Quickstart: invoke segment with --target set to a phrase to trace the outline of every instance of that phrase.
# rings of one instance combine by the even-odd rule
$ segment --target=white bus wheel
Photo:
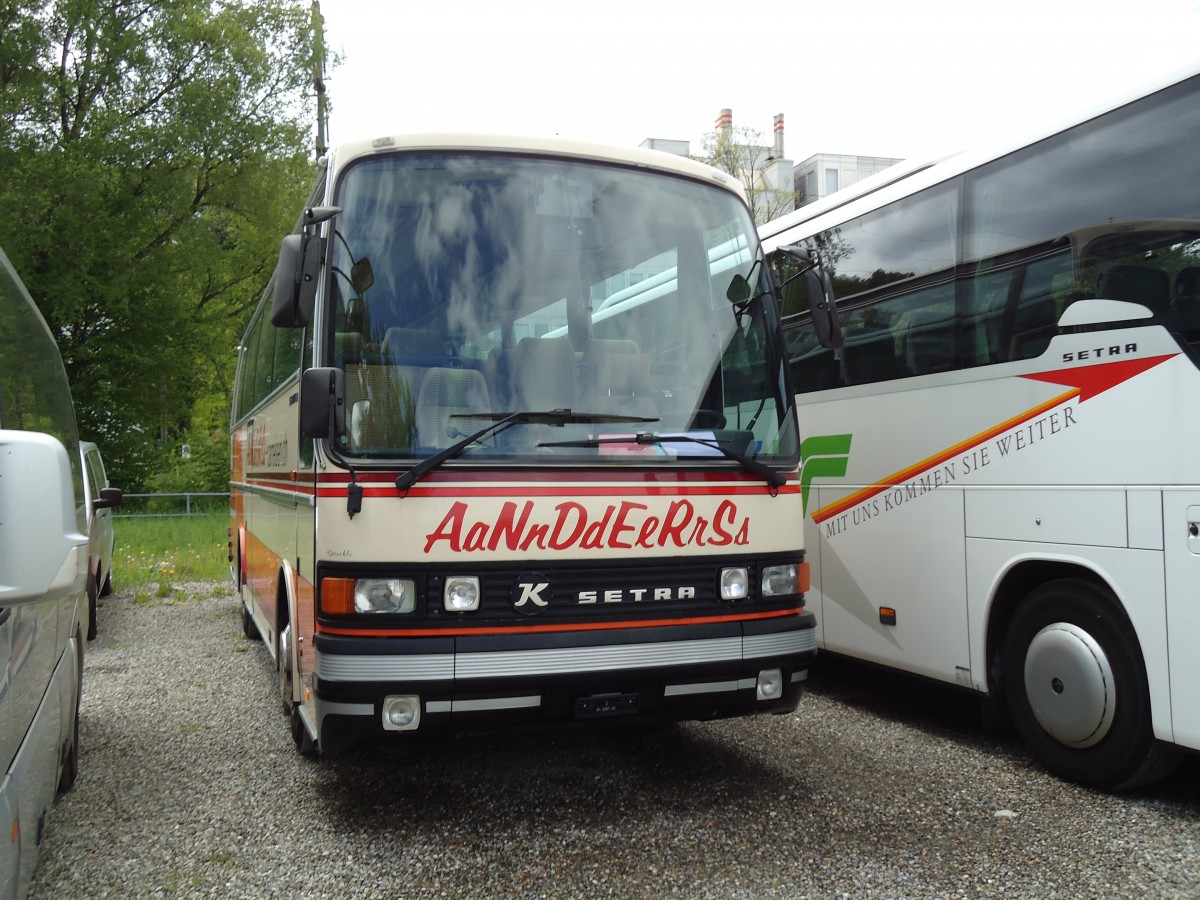
[[[1011,714],[1024,741],[1041,762],[1061,777],[1097,788],[1124,789],[1149,783],[1166,775],[1182,755],[1178,749],[1154,739],[1145,667],[1133,628],[1114,596],[1105,588],[1084,580],[1061,579],[1038,586],[1021,602],[1009,626],[1002,659],[1003,684]]]

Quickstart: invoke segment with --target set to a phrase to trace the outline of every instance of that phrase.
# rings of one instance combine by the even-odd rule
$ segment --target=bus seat
[[[515,408],[513,402],[513,385],[511,381],[513,352],[502,347],[493,347],[482,364],[482,368],[492,401],[498,409],[511,410]]]
[[[577,372],[578,389],[577,394],[582,398],[605,390],[597,387],[597,378],[602,359],[612,355],[632,356],[641,353],[636,341],[620,339],[599,339],[593,338],[588,341],[579,357]]]
[[[918,309],[909,314],[909,320],[905,335],[905,352],[909,371],[913,376],[951,370],[956,367],[957,357],[954,324],[954,317],[948,313],[932,309]]]
[[[334,336],[334,365],[345,370],[347,366],[363,362],[363,335],[358,332],[336,332]]]
[[[393,327],[386,330],[381,345],[381,351],[385,362],[415,361],[419,359],[440,358],[445,356],[443,341],[436,332],[426,329]]]
[[[407,452],[414,444],[418,395],[426,370],[414,366],[352,365],[346,368],[346,395],[350,444],[352,450],[393,450]]]
[[[450,417],[463,414],[490,412],[490,401],[486,382],[481,371],[474,369],[436,367],[428,370],[422,382],[417,404],[417,436],[420,447],[444,448],[483,426],[484,420],[456,419]]]
[[[658,410],[649,392],[650,358],[639,351],[635,342],[624,340],[591,340],[586,347],[582,363],[585,381],[580,403],[583,412],[640,416],[658,418]]]
[[[347,331],[363,333],[365,329],[365,301],[358,296],[347,299],[345,306],[345,322]]]
[[[1179,329],[1190,339],[1195,339],[1197,331],[1200,331],[1200,267],[1189,266],[1182,269],[1176,277],[1173,303],[1175,316]]]
[[[1159,321],[1168,321],[1171,317],[1170,276],[1163,270],[1148,266],[1117,264],[1102,270],[1097,279],[1096,294],[1097,298],[1127,301],[1141,304],[1147,307]]]
[[[517,344],[513,364],[514,408],[524,411],[546,411],[556,409],[571,409],[574,405],[574,385],[575,353],[568,337],[537,338],[525,337]]]

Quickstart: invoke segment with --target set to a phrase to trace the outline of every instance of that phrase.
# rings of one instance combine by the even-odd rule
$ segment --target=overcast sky
[[[440,130],[552,135],[633,147],[650,137],[691,141],[694,154],[722,108],[732,108],[735,124],[755,129],[770,143],[775,113],[785,114],[787,157],[799,162],[818,152],[914,158],[958,150],[1100,102],[1165,75],[1200,69],[1200,0],[876,0],[764,3],[694,0],[320,0],[329,51],[342,54],[342,63],[327,72],[331,143],[390,133]]]

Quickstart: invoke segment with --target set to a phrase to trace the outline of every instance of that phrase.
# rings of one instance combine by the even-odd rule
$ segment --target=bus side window
[[[805,316],[784,324],[784,337],[794,390],[799,394],[838,387],[843,383],[839,369],[839,365],[832,351],[820,346],[810,319]]]
[[[1003,349],[1006,361],[1034,358],[1041,355],[1057,332],[1057,320],[1074,295],[1072,289],[1074,283],[1069,258],[1065,254],[1033,262],[1024,268],[1017,293],[1010,297],[1009,308],[1006,312]]]
[[[963,363],[965,367],[970,367],[991,364],[1001,360],[1000,340],[1003,329],[1003,320],[1008,294],[1013,284],[1013,271],[1007,270],[983,272],[965,280],[963,285],[966,295],[964,321],[964,337],[965,341]]]

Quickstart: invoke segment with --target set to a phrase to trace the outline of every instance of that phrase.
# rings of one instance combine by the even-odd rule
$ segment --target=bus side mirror
[[[298,328],[306,326],[311,319],[314,306],[317,287],[317,276],[323,254],[323,241],[315,236],[304,234],[289,234],[283,238],[273,280],[272,325],[283,328]]]
[[[834,292],[830,275],[822,263],[820,254],[812,252],[800,243],[776,248],[770,259],[772,269],[781,288],[800,275],[800,272],[784,280],[781,268],[786,259],[801,266],[805,283],[805,290],[814,330],[821,346],[836,350],[843,346],[843,336],[837,314]]]
[[[345,433],[345,372],[339,368],[311,368],[302,373],[300,399],[300,422],[301,432],[304,436],[315,439],[335,438]]]
[[[817,266],[807,270],[804,274],[809,307],[815,332],[821,346],[836,350],[843,346],[843,336],[837,314],[832,283],[827,271],[823,267]]]
[[[726,295],[731,304],[738,305],[746,302],[752,297],[752,290],[749,281],[739,273],[734,275],[727,290]]]

